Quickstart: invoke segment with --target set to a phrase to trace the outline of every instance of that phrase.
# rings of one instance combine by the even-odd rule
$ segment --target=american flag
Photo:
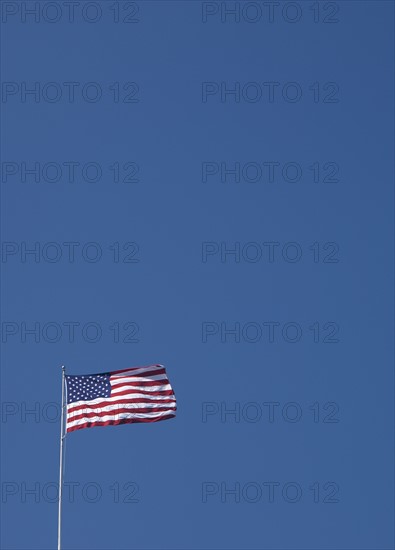
[[[146,422],[154,422],[171,418],[175,416],[176,406],[176,399],[163,365],[147,366],[89,375],[66,375],[67,414],[66,421],[66,432],[96,426],[116,425],[125,423]]]

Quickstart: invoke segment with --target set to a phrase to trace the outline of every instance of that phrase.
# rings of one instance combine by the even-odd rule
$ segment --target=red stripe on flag
[[[67,409],[67,415],[73,412],[86,409],[91,410],[95,410],[99,409],[104,406],[133,403],[165,404],[172,403],[176,403],[176,400],[174,399],[153,400],[148,398],[134,398],[132,399],[122,399],[114,401],[102,401],[98,403],[94,404],[89,404],[90,402],[88,401],[84,404],[71,407]]]
[[[111,411],[93,412],[95,411],[85,413],[83,412],[70,418],[68,422],[69,423],[73,422],[82,418],[89,418],[109,416],[115,416],[119,414],[126,413],[156,413],[168,411],[175,411],[176,407],[171,408],[166,406],[162,407],[154,408],[120,408],[116,410]]]
[[[111,387],[114,388],[118,388],[122,386],[149,386],[153,386],[168,385],[169,383],[168,379],[166,378],[164,379],[155,380],[139,381],[130,381],[130,380],[118,383],[118,382],[114,383],[111,379]]]
[[[67,428],[67,433],[80,429],[94,427],[100,427],[110,425],[116,425],[130,423],[151,423],[173,418],[175,417],[175,414],[168,414],[170,415],[165,415],[161,417],[155,418],[131,419],[127,419],[111,420],[104,422],[99,422],[99,421],[91,423],[86,423],[72,427],[73,428]]]
[[[109,373],[110,375],[122,373],[130,371],[145,369],[148,369],[153,367],[162,368],[164,369],[163,365],[155,364],[152,365],[136,367],[132,367],[127,369],[123,369],[115,371],[112,371]]]
[[[118,392],[117,392],[111,396],[116,396],[116,397],[124,395],[133,395],[133,393],[147,395],[159,396],[163,396],[174,395],[174,391],[172,389],[170,390],[149,391],[143,390],[137,390],[134,392],[130,390],[126,390]]]
[[[167,379],[166,375],[166,371],[163,367],[163,369],[159,369],[155,371],[144,372],[136,373],[137,374],[131,373],[130,373],[129,377],[126,372],[124,376],[118,376],[120,375],[113,376],[113,373],[111,373],[110,380],[113,381],[121,381],[130,378],[137,377],[144,378],[148,378],[151,376],[156,376],[163,375]]]

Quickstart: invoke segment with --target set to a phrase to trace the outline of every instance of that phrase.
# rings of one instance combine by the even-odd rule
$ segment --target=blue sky
[[[156,363],[164,364],[178,400],[177,419],[159,423],[80,430],[67,436],[63,545],[68,550],[185,549],[391,549],[393,542],[393,2],[281,2],[277,5],[187,1],[141,1],[136,3],[103,1],[77,4],[73,16],[65,3],[38,2],[41,9],[30,15],[20,2],[2,2],[2,370],[2,546],[8,550],[52,549],[56,546],[59,430],[58,409],[62,363],[69,374],[94,373]]]

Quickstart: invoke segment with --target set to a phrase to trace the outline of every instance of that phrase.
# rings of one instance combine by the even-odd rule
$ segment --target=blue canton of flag
[[[66,375],[67,389],[67,402],[68,404],[79,401],[87,401],[99,398],[110,397],[111,393],[110,374],[105,372],[104,374],[80,376],[76,375]]]

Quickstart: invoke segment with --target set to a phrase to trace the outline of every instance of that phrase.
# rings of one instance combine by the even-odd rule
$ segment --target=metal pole
[[[59,487],[58,510],[58,550],[61,550],[61,531],[62,509],[62,497],[63,475],[63,466],[64,444],[65,433],[64,432],[64,419],[65,397],[65,368],[66,367],[62,366],[62,397],[61,420],[60,443],[60,458],[59,481]]]

